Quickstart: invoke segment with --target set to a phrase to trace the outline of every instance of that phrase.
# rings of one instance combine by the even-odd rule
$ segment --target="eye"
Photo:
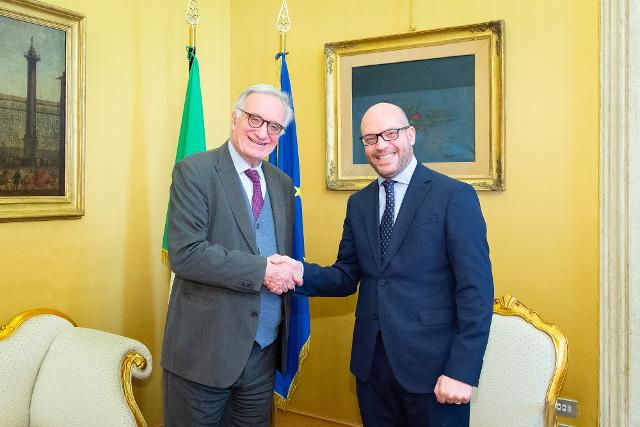
[[[268,128],[270,132],[274,135],[278,134],[281,132],[282,128],[279,124],[275,123],[269,123]]]
[[[251,126],[255,127],[259,127],[262,125],[263,121],[263,119],[259,116],[254,115],[250,115],[248,119],[249,122]]]
[[[396,139],[398,136],[398,131],[394,129],[390,130],[388,130],[382,133],[383,138],[386,140]]]
[[[367,135],[363,137],[365,144],[370,145],[374,144],[377,140],[377,135]]]

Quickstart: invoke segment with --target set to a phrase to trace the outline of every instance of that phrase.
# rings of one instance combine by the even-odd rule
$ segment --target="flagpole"
[[[285,372],[276,371],[276,376],[274,388],[274,403],[277,408],[286,409],[292,394],[295,390],[300,380],[300,370],[310,348],[310,326],[308,297],[293,294],[290,300],[290,310],[289,331],[287,355],[287,367]],[[300,190],[301,184],[299,165],[298,146],[295,116],[287,127],[285,133],[280,136],[277,152],[272,152],[269,161],[290,177],[295,188],[294,209],[291,256],[301,262],[304,258],[304,239],[302,215],[302,203]],[[286,59],[286,36],[291,24],[286,0],[282,0],[282,4],[275,27],[280,34],[280,50],[276,56],[280,66],[280,89],[289,95],[291,109],[294,110],[291,82]]]
[[[190,25],[189,28],[189,45],[191,49],[195,52],[196,46],[196,26],[194,25]]]
[[[185,12],[185,19],[189,27],[189,44],[186,49],[187,53],[189,75],[177,147],[175,161],[176,163],[189,155],[206,150],[206,145],[203,114],[198,61],[195,55],[196,43],[196,28],[200,18],[196,0],[190,0]],[[169,266],[168,245],[168,208],[165,217],[165,224],[162,242],[162,261]],[[171,272],[170,286],[172,285],[175,273]]]
[[[196,26],[198,25],[200,18],[197,0],[190,0],[185,11],[185,19],[189,27],[189,51],[191,55],[195,55],[196,51]],[[193,62],[193,56],[190,56],[189,63],[189,68],[190,70]]]
[[[290,31],[291,23],[289,15],[288,8],[286,0],[283,0],[278,16],[276,24],[276,30],[281,34],[280,41],[280,53],[285,54],[286,52],[286,34]]]
[[[287,0],[283,0],[281,6],[277,19],[276,24],[276,29],[280,34],[280,46],[279,55],[281,55],[284,61],[284,56],[286,53],[286,40],[287,34],[290,30],[291,22],[289,16],[288,7],[286,1]],[[279,154],[280,150],[279,143],[276,148],[270,157],[270,162],[276,166],[276,167],[280,167],[280,156]]]

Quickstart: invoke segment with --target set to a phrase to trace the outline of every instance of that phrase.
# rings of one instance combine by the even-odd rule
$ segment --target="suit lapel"
[[[225,192],[235,220],[254,254],[258,253],[255,235],[250,222],[246,205],[244,201],[244,195],[245,193],[229,152],[228,142],[222,146],[222,157],[216,166],[218,175],[222,184],[222,188]]]
[[[381,269],[381,252],[379,226],[378,222],[379,212],[379,185],[377,180],[375,180],[363,191],[366,191],[365,204],[363,211],[365,226],[368,237],[375,262],[379,269]]]
[[[276,185],[275,176],[275,168],[271,165],[263,161],[262,163],[262,167],[270,200],[276,236],[276,240],[278,253],[282,254],[286,254],[285,243],[285,236],[286,230],[285,217],[286,195],[282,186]]]
[[[428,169],[420,164],[418,164],[407,189],[399,212],[394,225],[389,244],[382,267],[384,269],[392,258],[406,235],[416,213],[424,198],[431,188],[430,177]]]

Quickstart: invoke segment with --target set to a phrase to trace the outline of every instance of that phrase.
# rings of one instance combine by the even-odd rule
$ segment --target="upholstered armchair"
[[[474,390],[471,403],[471,425],[479,427],[535,426],[556,427],[555,405],[567,370],[567,339],[555,325],[544,322],[539,315],[512,296],[506,295],[494,300],[494,311],[489,339],[478,389]]]
[[[106,426],[146,426],[145,421],[134,399],[131,378],[143,379],[149,376],[152,368],[150,351],[142,344],[132,339],[97,330],[76,327],[75,323],[64,314],[48,309],[35,309],[17,315],[6,325],[0,325],[0,427],[40,426],[45,427]]]

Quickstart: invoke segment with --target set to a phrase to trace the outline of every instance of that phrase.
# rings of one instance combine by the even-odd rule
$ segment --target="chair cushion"
[[[136,351],[147,359],[147,367],[142,372],[134,368],[133,375],[139,378],[145,378],[151,373],[151,356],[147,348],[139,342],[128,338],[96,330],[81,328],[74,328],[60,334],[53,343],[43,362],[34,388],[31,406],[31,425],[44,427],[62,426],[69,427],[90,425],[94,427],[136,426],[135,419],[124,397],[120,375],[120,366],[127,352]]]
[[[61,331],[72,329],[73,325],[64,318],[48,314],[31,317],[19,326],[13,334],[0,342],[0,427],[18,427],[29,426],[29,411],[33,389],[40,366],[52,342]]]
[[[556,356],[554,344],[550,336],[535,327],[520,317],[494,314],[481,376],[478,388],[474,392],[471,404],[471,425],[481,427],[489,426],[496,427],[517,425],[521,427],[534,426],[538,427],[543,425],[545,399],[550,380],[553,374]]]

